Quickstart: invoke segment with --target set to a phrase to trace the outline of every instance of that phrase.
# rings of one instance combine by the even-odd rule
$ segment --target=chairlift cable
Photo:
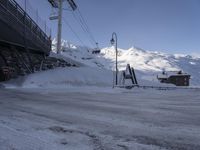
[[[95,43],[97,43],[88,25],[87,26],[87,22],[84,18],[82,14],[83,13],[81,13],[79,8],[77,8],[77,10],[83,23],[84,25],[85,23],[86,29]]]
[[[90,36],[88,32],[80,20],[80,18],[78,18],[73,12],[73,16],[80,26],[84,32],[87,37],[88,35],[89,42],[90,40],[91,45],[94,45],[94,42]]]
[[[85,33],[85,35],[86,33],[89,39],[93,44],[92,45],[96,46],[96,42],[97,43],[94,37],[89,28],[89,27],[86,22],[82,14],[83,13],[81,13],[79,8],[78,7],[76,12],[78,13],[75,13],[74,11],[73,15],[74,17],[80,25],[82,29]]]
[[[87,24],[87,23],[82,14],[77,6],[74,2],[73,0],[67,0],[72,9],[74,13],[73,14],[72,12],[73,16],[78,23],[82,29],[85,35],[88,37],[89,41],[91,44],[92,45],[96,47],[97,42],[96,41]],[[76,37],[80,42],[81,43],[84,45],[85,45],[78,35],[72,27],[65,19],[63,19],[65,23],[70,29]],[[52,7],[60,10],[59,6],[57,2],[57,0],[48,0],[49,2],[52,6]],[[57,19],[55,15],[54,18],[53,17],[52,15],[52,19],[56,19]],[[52,8],[52,14],[54,14],[54,10]],[[76,10],[78,11],[75,11]],[[59,20],[59,17],[58,18]]]
[[[79,41],[84,47],[86,47],[84,43],[79,36],[73,29],[71,25],[69,24],[65,18],[63,18],[64,22],[69,28]]]

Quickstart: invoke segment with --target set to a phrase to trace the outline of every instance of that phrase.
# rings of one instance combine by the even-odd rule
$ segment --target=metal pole
[[[38,19],[39,21],[38,16],[39,16],[38,13],[38,8],[36,11],[36,22],[38,25]]]
[[[118,85],[118,42],[117,44],[118,40],[117,35],[115,32],[112,34],[112,40],[115,36],[116,42],[115,40],[115,44],[116,58],[116,85]]]
[[[45,34],[47,34],[47,29],[46,20],[45,23]]]
[[[24,41],[25,49],[27,52],[27,42],[26,31],[27,33],[26,28],[26,19],[27,5],[27,0],[25,0],[24,3],[24,11],[25,9],[24,16]]]
[[[117,42],[117,36],[115,32],[116,40],[116,47],[115,45],[116,51],[116,85],[118,85],[118,53],[117,44],[118,40]]]
[[[63,0],[59,0],[59,7],[58,22],[58,27],[57,42],[57,53],[60,54],[61,50],[61,40],[62,26],[62,8]]]
[[[28,38],[27,35],[27,31],[26,27],[27,29],[26,23],[26,19],[27,15],[26,17],[27,13],[27,4],[28,4],[27,0],[24,1],[25,8],[23,9],[25,9],[24,18],[24,43],[25,49],[27,53],[29,62],[29,67],[30,65],[31,69],[28,68],[26,64],[25,65],[27,69],[28,69],[30,73],[33,73],[34,71],[31,57],[30,56],[30,52],[28,48],[27,43],[28,42],[27,39]]]

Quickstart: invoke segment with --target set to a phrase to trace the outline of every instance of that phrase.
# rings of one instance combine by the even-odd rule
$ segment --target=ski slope
[[[156,76],[164,70],[167,71],[177,71],[182,70],[182,71],[191,75],[191,85],[196,86],[200,85],[200,78],[199,80],[200,72],[200,56],[196,55],[170,54],[163,53],[155,51],[147,51],[137,47],[133,47],[127,50],[118,48],[118,69],[123,71],[128,63],[137,70],[135,71],[139,74],[139,78],[146,81],[157,81]],[[93,54],[91,49],[86,47],[76,46],[68,42],[63,40],[62,45],[63,50],[62,55],[63,57],[77,61],[87,66],[101,68],[109,70],[115,70],[115,52],[114,47],[109,47],[101,49],[101,54]],[[56,41],[54,40],[53,49],[55,52],[55,45]]]

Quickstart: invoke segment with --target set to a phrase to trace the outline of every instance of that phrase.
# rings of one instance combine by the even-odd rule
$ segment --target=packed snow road
[[[83,88],[84,91],[78,90],[43,90],[1,89],[0,94],[0,150],[91,150],[151,150],[161,149],[184,150],[200,150],[200,91],[196,90],[177,90],[169,91],[147,90],[136,89],[130,90],[110,90],[106,91],[105,89],[100,92]]]

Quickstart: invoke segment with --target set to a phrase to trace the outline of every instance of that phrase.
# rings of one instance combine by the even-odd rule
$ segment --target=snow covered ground
[[[151,89],[134,88],[130,90],[117,88],[112,89],[115,54],[112,47],[103,49],[100,54],[94,55],[89,48],[75,46],[64,41],[63,44],[63,51],[61,55],[50,54],[54,57],[60,57],[75,64],[80,67],[69,67],[39,72],[4,83],[5,89],[0,84],[0,150],[91,150],[193,150],[200,150],[200,89],[159,90]],[[170,55],[157,52],[151,52],[136,48],[131,48],[128,50],[119,49],[119,70],[123,70],[129,62],[136,70],[136,75],[140,85],[149,86],[172,86],[159,83],[155,76],[163,70],[183,70],[188,73],[192,73],[192,85],[200,85],[199,73],[200,58],[191,56],[181,55]]]
[[[47,88],[54,89],[71,88],[76,87],[83,88],[92,86],[93,87],[109,87],[109,88],[113,87],[113,82],[115,83],[114,78],[115,80],[115,72],[112,71],[107,69],[96,67],[83,66],[79,67],[74,67],[56,68],[56,69],[39,72],[26,76],[15,79],[5,83],[3,84],[8,88],[42,88],[40,89]],[[163,84],[159,82],[156,78],[154,80],[150,74],[144,74],[143,72],[137,71],[136,74],[139,85],[144,86],[174,87],[174,85],[170,84]],[[127,84],[125,85],[130,85],[130,83],[126,82]]]
[[[18,87],[29,88],[66,88],[75,86],[82,87],[88,86],[103,87],[112,87],[112,71],[106,70],[106,69],[87,67],[66,67],[64,68],[58,68],[50,70],[40,72],[32,74],[27,76],[12,80],[6,83],[5,84],[7,88],[14,88]]]
[[[103,88],[95,88],[89,87],[87,88],[81,88],[49,89],[1,89],[0,96],[0,149],[3,150],[90,150],[158,150],[162,149],[177,150],[196,150],[200,149],[200,91],[196,90],[172,90],[166,91],[134,89],[130,90]]]

